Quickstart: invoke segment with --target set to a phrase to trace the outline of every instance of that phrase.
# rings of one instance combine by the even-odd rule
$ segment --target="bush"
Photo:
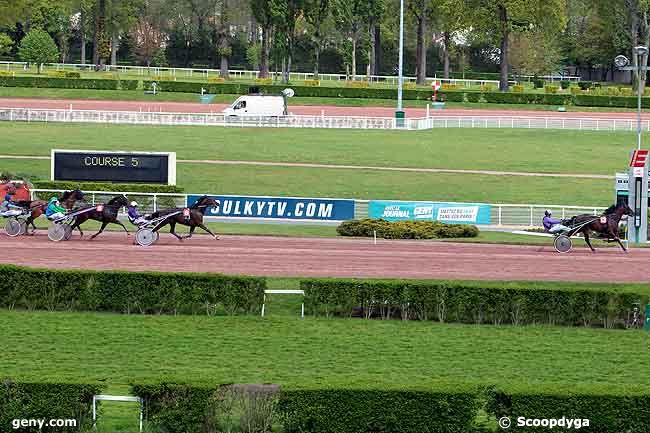
[[[544,80],[539,79],[535,78],[534,80],[533,78],[533,85],[535,89],[540,89],[544,87]]]
[[[569,90],[572,95],[578,95],[582,94],[583,91],[582,90],[579,86],[571,86]]]
[[[113,90],[118,90],[119,81],[115,80],[95,79],[52,78],[46,77],[17,76],[15,77],[0,77],[0,86],[9,87],[24,87],[47,88],[82,89]]]
[[[272,78],[258,78],[256,79],[255,80],[255,84],[262,85],[272,85],[273,81]]]
[[[519,84],[517,84],[512,86],[512,91],[515,93],[524,93],[524,86]]]
[[[437,93],[437,100],[441,102],[465,102],[465,93],[463,92],[445,92],[443,93]]]
[[[368,81],[353,80],[349,80],[345,82],[345,87],[352,88],[358,88],[365,89],[370,87],[370,85]]]
[[[578,86],[581,90],[585,91],[591,89],[593,86],[593,82],[591,81],[580,81],[578,82]]]
[[[496,86],[495,86],[492,84],[482,84],[480,87],[481,92],[493,92],[496,90]]]
[[[57,46],[51,36],[46,32],[39,28],[34,28],[28,32],[26,36],[21,40],[18,54],[21,60],[31,63],[36,63],[38,66],[38,72],[41,73],[41,64],[56,61],[59,54]]]
[[[79,79],[81,78],[81,74],[79,72],[75,71],[66,71],[65,74],[65,78],[70,78]]]
[[[561,82],[560,80],[560,85],[563,90],[569,89],[571,85],[571,81],[569,80],[562,80]]]
[[[552,85],[546,85],[545,88],[545,92],[549,94],[556,94],[558,91],[558,86]]]
[[[303,84],[305,85],[303,86],[314,87],[318,87],[321,85],[321,81],[316,79],[312,80],[304,80]]]
[[[54,429],[46,429],[42,431],[71,432],[87,431],[92,425],[92,407],[93,395],[100,394],[102,390],[101,386],[85,384],[53,383],[37,383],[15,382],[10,379],[4,378],[0,387],[0,432],[20,431],[25,432],[38,432],[39,428],[22,428],[17,430],[13,428],[12,421],[23,419],[75,419],[78,427],[58,427]]]
[[[0,267],[0,272],[4,277],[3,285],[0,289],[0,306],[7,308],[22,308],[30,310],[107,311],[120,313],[165,314],[169,313],[214,314],[217,308],[222,308],[228,314],[257,312],[261,305],[266,282],[264,278],[248,277],[233,277],[214,274],[107,271],[98,272],[82,270],[67,271],[36,269],[7,265]]]
[[[284,423],[284,430],[288,433],[306,432],[313,433],[343,433],[380,432],[385,433],[418,432],[441,433],[465,433],[471,431],[479,408],[478,392],[473,389],[441,386],[441,389],[429,390],[325,389],[291,390],[282,392],[279,407]]]
[[[373,237],[375,230],[378,237],[388,239],[424,239],[472,237],[478,236],[479,231],[477,227],[472,225],[456,224],[448,224],[437,221],[401,221],[391,222],[380,219],[365,219],[361,220],[356,220],[346,221],[340,224],[337,228],[337,233],[342,236],[367,237]]]
[[[531,419],[560,419],[565,418],[575,420],[589,419],[589,427],[582,426],[582,430],[593,432],[641,432],[647,429],[647,409],[650,404],[650,393],[643,389],[614,389],[608,386],[599,386],[563,388],[547,386],[521,387],[511,387],[505,390],[492,388],[488,390],[486,407],[489,414],[495,418],[510,417],[514,422],[515,417],[522,416]],[[513,421],[512,432],[539,432],[541,427],[518,427]],[[572,431],[566,428],[557,427],[558,431]]]
[[[445,91],[457,91],[462,89],[462,86],[457,84],[453,84],[443,83],[442,82],[440,90]]]
[[[610,328],[623,325],[634,302],[640,301],[645,304],[649,297],[643,294],[623,293],[615,289],[596,290],[584,285],[568,285],[556,289],[538,288],[535,283],[505,283],[441,281],[397,281],[318,279],[303,279],[300,284],[305,293],[305,307],[314,314],[325,315],[350,315],[355,307],[361,307],[365,317],[379,316],[383,318],[399,317],[403,319],[436,320],[440,322],[508,324],[518,325],[529,324],[543,324],[569,326],[600,326]]]
[[[36,180],[32,182],[34,188],[39,189],[70,190],[79,189],[83,191],[104,191],[127,192],[152,193],[183,193],[183,188],[173,185],[136,184],[104,183],[75,182],[71,181],[50,181]]]
[[[225,78],[221,77],[212,77],[208,78],[208,83],[211,84],[222,84],[226,82]]]

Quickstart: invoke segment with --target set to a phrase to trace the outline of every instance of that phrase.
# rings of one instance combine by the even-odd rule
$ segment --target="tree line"
[[[315,79],[322,72],[346,73],[351,79],[369,75],[392,75],[396,74],[400,0],[0,0],[0,58],[17,59],[28,56],[20,44],[30,31],[40,30],[48,34],[56,45],[56,61],[91,63],[99,68],[107,64],[127,63],[152,66],[205,67],[220,68],[222,76],[227,77],[231,68],[257,69],[261,78],[268,77],[271,71],[281,71],[287,82],[290,71],[313,72]],[[623,53],[636,62],[631,53],[633,45],[650,44],[649,0],[405,0],[405,72],[416,76],[419,82],[439,71],[446,79],[452,72],[475,71],[499,73],[501,90],[507,89],[509,74],[543,75],[560,73],[568,66],[605,74],[612,69],[614,56]]]

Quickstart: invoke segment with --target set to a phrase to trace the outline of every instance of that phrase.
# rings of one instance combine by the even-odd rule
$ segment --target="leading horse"
[[[585,241],[590,248],[592,252],[596,251],[591,244],[589,234],[592,231],[604,236],[609,240],[615,241],[619,244],[623,251],[628,252],[620,239],[619,232],[619,224],[624,215],[633,216],[635,215],[634,211],[625,203],[619,203],[611,206],[605,210],[602,216],[596,216],[589,214],[583,214],[572,217],[568,222],[571,226],[585,225],[575,233],[582,233]]]
[[[205,212],[208,207],[217,207],[220,205],[219,201],[204,195],[196,201],[193,205],[188,208],[174,208],[152,213],[150,219],[154,219],[168,215],[170,216],[157,225],[156,231],[166,225],[170,225],[170,233],[180,240],[191,238],[196,227],[200,227],[216,239],[219,239],[217,235],[212,232],[209,228],[204,225],[203,220]],[[176,223],[190,227],[189,234],[183,237],[179,236],[175,231]]]

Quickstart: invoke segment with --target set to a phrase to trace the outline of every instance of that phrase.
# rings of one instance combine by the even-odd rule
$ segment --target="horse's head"
[[[122,194],[111,199],[108,203],[110,206],[119,208],[128,206],[129,202],[127,197],[123,194]]]
[[[204,195],[197,200],[191,207],[193,209],[198,209],[203,214],[207,208],[220,206],[220,201],[210,197]]]
[[[621,207],[622,211],[621,215],[626,215],[634,217],[635,216],[635,212],[630,208],[628,204],[624,203],[620,205],[619,206],[620,209]]]

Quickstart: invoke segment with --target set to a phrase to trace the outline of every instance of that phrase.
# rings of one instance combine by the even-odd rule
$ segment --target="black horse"
[[[89,211],[80,214],[75,217],[75,220],[71,227],[72,229],[77,228],[83,238],[83,232],[79,226],[88,220],[94,220],[102,223],[100,230],[89,238],[93,239],[104,231],[105,227],[110,223],[116,224],[122,227],[128,236],[129,232],[122,222],[119,221],[117,217],[120,208],[128,206],[128,200],[126,196],[121,195],[113,198],[107,203],[94,206],[88,207]]]
[[[624,215],[635,216],[634,212],[626,203],[621,203],[613,205],[606,209],[602,216],[595,216],[591,214],[583,214],[572,217],[567,223],[571,226],[578,226],[585,223],[585,225],[575,233],[582,233],[585,241],[590,248],[592,252],[596,251],[593,247],[590,242],[589,232],[593,231],[605,239],[617,242],[624,251],[628,251],[622,243],[619,236],[619,223]]]
[[[188,208],[173,208],[152,213],[150,217],[151,220],[169,215],[169,217],[160,222],[155,229],[157,231],[166,225],[170,225],[170,233],[180,240],[192,237],[195,228],[199,227],[211,235],[216,239],[218,238],[208,227],[204,225],[203,220],[205,212],[208,207],[216,207],[220,205],[219,201],[204,195],[196,201],[193,205]],[[183,237],[179,236],[175,231],[176,223],[190,227],[189,235]]]

